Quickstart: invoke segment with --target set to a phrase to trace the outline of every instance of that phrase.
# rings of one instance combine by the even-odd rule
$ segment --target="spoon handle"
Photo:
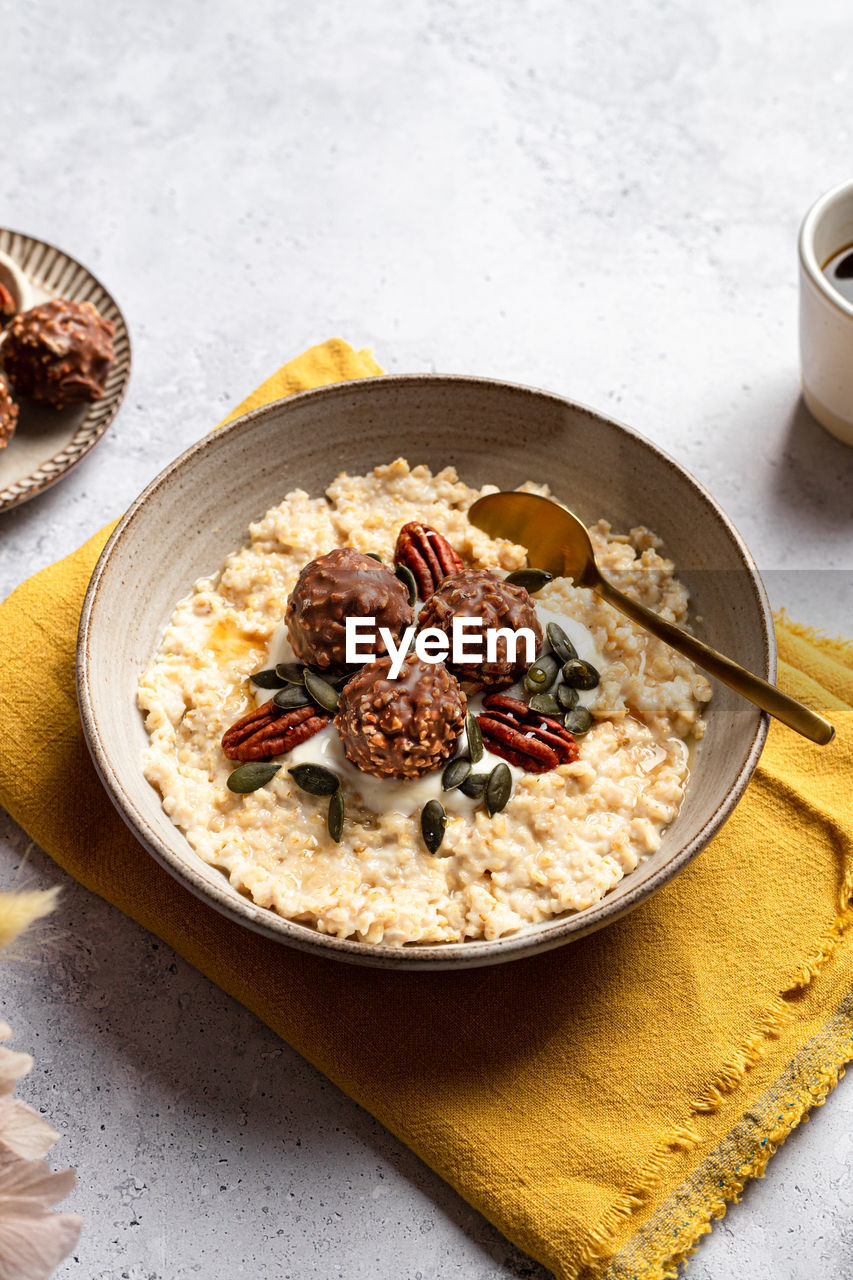
[[[829,744],[836,731],[828,721],[776,687],[715,650],[689,633],[665,620],[613,587],[606,579],[601,577],[591,586],[605,600],[642,627],[765,711],[808,739],[821,745]]]

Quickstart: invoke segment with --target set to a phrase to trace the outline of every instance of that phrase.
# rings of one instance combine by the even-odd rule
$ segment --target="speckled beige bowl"
[[[413,374],[345,383],[294,396],[251,413],[200,441],[168,467],[134,503],[108,542],[91,580],[81,619],[78,654],[78,689],[84,728],[97,769],[115,804],[137,838],[180,882],[220,912],[276,940],[332,958],[395,968],[461,967],[507,961],[569,942],[625,914],[666,883],[697,854],[731,814],[756,765],[766,735],[767,717],[716,682],[707,733],[696,749],[690,785],[681,810],[656,853],[597,905],[497,941],[445,945],[375,946],[331,938],[256,905],[231,887],[224,873],[203,863],[162,810],[159,795],[141,775],[140,754],[147,739],[134,699],[138,674],[148,663],[175,603],[199,577],[218,569],[226,554],[246,538],[248,524],[297,486],[317,495],[341,469],[358,474],[401,455],[437,470],[452,463],[466,482],[511,488],[528,478],[549,481],[555,494],[588,520],[604,516],[619,530],[643,522],[661,535],[693,597],[700,635],[769,680],[776,674],[772,617],[753,561],[732,524],[707,493],[676,463],[631,430],[556,395],[482,379]]]

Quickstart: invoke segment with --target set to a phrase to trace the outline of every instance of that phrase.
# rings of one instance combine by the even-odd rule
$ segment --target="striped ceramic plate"
[[[88,453],[110,426],[125,393],[132,359],[127,325],[114,299],[86,268],[57,248],[32,237],[0,227],[0,252],[10,257],[23,274],[30,293],[28,306],[55,296],[92,303],[115,327],[114,345],[116,357],[109,374],[103,398],[92,405],[58,411],[28,403],[22,406],[17,430],[9,445],[0,452],[0,511],[30,499],[59,480]]]

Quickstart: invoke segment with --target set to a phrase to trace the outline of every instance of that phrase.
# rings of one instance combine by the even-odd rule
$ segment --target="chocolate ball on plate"
[[[0,375],[0,449],[8,445],[14,433],[18,416],[18,406],[12,397],[4,379]]]
[[[10,382],[17,394],[59,409],[97,401],[102,397],[107,376],[114,357],[113,345],[114,325],[102,317],[92,304],[54,298],[15,316],[8,328],[2,350],[4,367]]]
[[[460,680],[485,688],[505,687],[522,676],[528,666],[527,649],[522,636],[516,645],[515,660],[510,660],[506,637],[498,637],[495,662],[485,661],[486,631],[492,628],[529,629],[533,632],[538,650],[542,640],[542,631],[532,599],[525,588],[505,581],[499,574],[489,570],[467,569],[444,580],[420,611],[417,629],[436,628],[446,633],[452,643],[453,620],[457,617],[478,618],[484,623],[482,629],[466,631],[466,642],[469,648],[483,653],[483,660],[455,664],[449,657],[447,664],[450,671]]]
[[[290,643],[298,659],[322,672],[338,674],[362,664],[347,664],[345,653],[345,624],[347,617],[374,618],[376,631],[375,643],[371,644],[366,632],[361,638],[363,648],[382,654],[388,651],[378,635],[379,627],[386,627],[397,641],[414,619],[406,587],[386,566],[354,548],[338,548],[316,558],[304,567],[287,601],[285,619]]]
[[[390,679],[391,657],[383,657],[368,665],[348,682],[342,691],[334,723],[340,735],[346,755],[360,769],[375,776],[402,779],[416,778],[440,768],[454,753],[456,742],[464,726],[466,701],[458,682],[443,663],[426,663],[412,654],[405,658],[398,678]]]

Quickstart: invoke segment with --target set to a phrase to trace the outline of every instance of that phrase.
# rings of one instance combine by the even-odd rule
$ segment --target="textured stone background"
[[[152,476],[283,360],[332,333],[372,347],[386,369],[481,373],[546,386],[620,416],[678,456],[725,505],[760,561],[774,604],[833,630],[853,631],[853,453],[826,436],[798,406],[795,236],[805,207],[851,171],[850,18],[848,0],[638,0],[613,6],[587,0],[365,0],[361,5],[183,0],[157,4],[0,0],[3,58],[1,223],[55,241],[92,267],[119,299],[132,329],[136,365],[127,403],[100,447],[55,490],[0,519],[0,596],[118,514]],[[54,1158],[79,1170],[74,1205],[87,1219],[79,1251],[57,1274],[87,1280],[229,1280],[237,1276],[496,1280],[545,1277],[402,1147],[254,1019],[136,926],[73,884],[7,819],[0,829],[0,883],[67,884],[44,961],[37,950],[3,971],[2,1010],[38,1063],[26,1090],[64,1134]],[[806,1280],[853,1276],[853,1087],[844,1083],[702,1245],[690,1269],[696,1280]]]

